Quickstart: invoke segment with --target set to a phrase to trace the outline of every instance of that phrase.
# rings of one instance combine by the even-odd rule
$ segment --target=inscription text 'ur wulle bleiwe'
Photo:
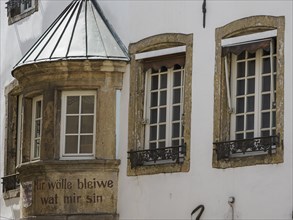
[[[111,190],[114,186],[114,181],[110,179],[104,180],[93,178],[90,179],[86,178],[79,178],[74,180],[70,180],[66,178],[62,178],[54,181],[50,180],[45,181],[43,180],[36,180],[34,183],[34,187],[35,191],[43,191],[54,192],[52,195],[40,196],[40,201],[42,205],[53,205],[62,203],[66,204],[79,203],[102,203],[105,198],[104,193],[99,194],[100,190],[105,190],[109,189]],[[57,191],[60,190],[67,192],[61,197]],[[85,193],[81,191],[87,191]]]

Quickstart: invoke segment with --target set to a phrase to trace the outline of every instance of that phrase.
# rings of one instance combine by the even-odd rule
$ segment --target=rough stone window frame
[[[184,172],[188,172],[190,167],[190,152],[191,108],[192,82],[192,62],[193,34],[168,33],[166,34],[162,34],[149,37],[135,43],[131,43],[129,46],[129,52],[131,57],[130,68],[130,91],[129,106],[128,151],[143,149],[144,137],[145,133],[143,120],[144,102],[145,74],[142,61],[134,59],[136,54],[146,52],[180,46],[186,46],[186,50],[185,54],[186,58],[185,65],[185,75],[184,98],[183,108],[184,110],[184,141],[186,144],[186,154],[183,163],[178,163],[156,164],[145,166],[140,166],[133,168],[131,168],[130,160],[128,160],[128,176],[143,175],[147,175],[161,173]]]
[[[224,67],[224,59],[221,55],[222,50],[221,41],[223,39],[255,33],[277,29],[277,35],[276,39],[277,45],[277,53],[276,104],[276,133],[279,134],[280,143],[276,150],[276,153],[269,155],[264,155],[250,156],[238,158],[229,158],[229,160],[217,160],[217,156],[216,149],[213,150],[213,162],[212,164],[214,168],[227,168],[249,166],[260,164],[274,164],[283,162],[283,150],[284,116],[284,38],[285,18],[282,16],[278,17],[270,16],[253,16],[241,19],[232,22],[224,26],[217,28],[215,33],[216,41],[215,71],[214,80],[214,127],[213,142],[226,141],[230,140],[230,114],[228,110],[227,96]]]
[[[33,0],[31,1],[35,3],[34,4],[31,8],[24,11],[19,14],[17,14],[13,16],[12,17],[10,13],[8,13],[8,25],[12,25],[12,24],[17,22],[25,18],[26,17],[27,17],[38,11],[38,1],[40,0]]]
[[[26,163],[31,161],[31,149],[32,115],[32,100],[36,97],[42,95],[42,91],[29,92],[25,92],[21,86],[20,87],[17,80],[13,80],[10,84],[5,87],[5,134],[4,157],[4,177],[12,175],[18,175],[17,168],[20,164],[16,163],[18,162],[17,147],[19,141],[23,147],[21,157],[20,159],[21,163]],[[21,140],[18,140],[18,98],[21,94],[23,98],[22,105],[23,109],[23,134]],[[19,197],[19,188],[17,187],[16,189],[10,190],[4,193],[4,199]]]

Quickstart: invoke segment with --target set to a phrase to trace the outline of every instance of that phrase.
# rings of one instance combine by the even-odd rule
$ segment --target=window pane
[[[237,98],[236,113],[244,113],[244,98]]]
[[[245,76],[245,62],[241,62],[237,63],[237,78],[240,78]]]
[[[261,125],[263,125],[260,127],[265,128],[269,128],[270,126],[270,112],[265,112],[267,113],[262,113]]]
[[[166,105],[167,101],[167,91],[161,91],[160,94],[160,105]]]
[[[272,127],[276,127],[276,112],[272,112]]]
[[[84,135],[80,136],[80,153],[94,153],[92,152],[93,150],[93,136],[91,135]]]
[[[270,73],[271,72],[270,68],[271,70],[270,65],[270,58],[263,58],[263,69],[262,73]]]
[[[245,59],[245,51],[241,52],[237,57],[237,60],[240,60]]]
[[[166,145],[165,141],[161,141],[163,142],[159,142],[159,148],[165,148],[166,146]]]
[[[72,153],[78,153],[78,136],[66,136],[65,141],[65,153],[69,154]]]
[[[166,122],[166,108],[160,108],[160,113],[159,122]]]
[[[277,68],[276,63],[276,57],[274,57],[273,60],[273,71],[276,72],[276,66]]]
[[[262,131],[261,133],[261,137],[269,137],[270,135],[270,134],[269,130],[265,130],[267,131]]]
[[[36,138],[40,137],[41,133],[41,121],[39,120],[38,119],[35,123],[35,138]]]
[[[236,119],[236,131],[243,131],[244,129],[244,116],[237,116]]]
[[[254,53],[252,53],[248,52],[247,54],[248,56],[246,57],[250,58],[254,58],[256,54]]]
[[[255,75],[255,60],[251,60],[253,61],[248,61],[248,76],[252,76]]]
[[[92,115],[88,116],[81,116],[81,133],[93,133],[93,132],[94,116]]]
[[[161,74],[160,88],[162,89],[163,88],[167,88],[167,74]]]
[[[180,86],[181,84],[181,71],[179,72],[175,72],[174,75],[173,86],[175,87],[176,86]]]
[[[151,79],[151,90],[155,90],[158,89],[158,75],[154,75],[156,76],[152,76]]]
[[[262,77],[262,91],[270,91],[270,82],[271,84],[270,80],[270,76],[266,76]]]
[[[262,110],[270,109],[270,94],[265,94],[263,95],[262,96]]]
[[[247,82],[247,94],[253,94],[255,91],[255,79],[254,78],[252,79],[248,79]]]
[[[67,99],[67,114],[78,114],[79,112],[79,96],[68,96]]]
[[[165,139],[166,137],[166,125],[160,125],[159,128],[159,139]]]
[[[249,96],[251,97],[247,97],[247,110],[245,111],[249,112],[253,112],[254,110],[255,103],[254,105],[255,97],[253,96]]]
[[[150,112],[150,124],[158,123],[157,122],[157,109],[152,109]]]
[[[157,138],[157,126],[150,126],[150,141],[158,139]]]
[[[244,95],[245,87],[245,80],[238,80],[237,83],[237,95]]]
[[[246,130],[253,130],[254,128],[254,114],[250,115],[247,115],[246,122]]]
[[[38,139],[34,141],[34,158],[36,158],[40,156],[40,139]]]
[[[175,137],[179,137],[180,133],[180,124],[178,123],[173,123],[172,128],[172,137],[174,138]]]
[[[156,149],[156,143],[150,143],[149,148],[150,149]]]
[[[180,106],[173,106],[172,119],[173,121],[180,120]]]
[[[36,118],[40,118],[41,116],[41,105],[42,101],[37,101],[36,104]]]
[[[66,134],[78,133],[78,129],[79,117],[77,116],[67,116],[66,119]]]
[[[263,56],[271,55],[270,54],[270,47],[263,49],[263,54],[262,52]]]
[[[181,89],[174,89],[173,92],[173,104],[178,103],[180,103],[181,95]]]
[[[164,72],[168,71],[167,67],[166,66],[162,66],[160,70],[160,72]]]
[[[151,93],[151,107],[157,106],[158,104],[158,92],[155,92]]]
[[[82,99],[81,113],[94,113],[94,96],[83,96]]]
[[[180,145],[179,140],[173,140],[172,142],[172,146],[179,146]]]
[[[252,132],[247,132],[246,134],[246,138],[249,139],[254,138],[254,133]]]
[[[241,134],[236,134],[236,140],[239,140],[244,139],[243,133],[239,133]]]

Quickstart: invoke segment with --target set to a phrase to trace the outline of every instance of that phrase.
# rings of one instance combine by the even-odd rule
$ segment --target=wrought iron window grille
[[[139,166],[150,165],[158,164],[177,163],[183,163],[184,159],[186,155],[186,145],[184,144],[182,145],[169,147],[153,149],[140,150],[136,150],[136,151],[132,150],[128,152],[128,160],[129,158],[131,164],[131,168],[134,168]]]
[[[275,136],[261,137],[253,138],[249,139],[237,140],[229,141],[217,142],[213,143],[215,146],[215,150],[217,154],[217,159],[220,160],[225,159],[227,160],[234,157],[249,156],[257,155],[262,154],[267,154],[271,155],[275,152],[276,148],[279,144],[279,135],[273,135]]]
[[[1,178],[2,179],[3,189],[3,193],[8,191],[10,190],[17,189],[19,187],[19,183],[18,174],[11,174],[13,175],[8,175]]]

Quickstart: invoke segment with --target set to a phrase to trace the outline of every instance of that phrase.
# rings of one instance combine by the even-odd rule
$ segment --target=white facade
[[[132,177],[127,175],[128,117],[129,87],[130,72],[129,67],[124,75],[120,111],[118,148],[117,157],[122,161],[119,170],[118,201],[118,212],[121,220],[136,219],[190,219],[190,212],[201,203],[206,207],[202,219],[232,219],[232,210],[228,203],[229,197],[235,197],[234,210],[234,219],[292,219],[293,203],[293,188],[292,113],[292,104],[293,96],[292,85],[293,17],[293,2],[286,0],[258,1],[207,1],[206,28],[203,27],[202,1],[146,1],[100,1],[99,3],[106,17],[126,46],[147,37],[163,33],[176,33],[193,34],[192,96],[191,146],[190,155],[191,166],[189,172],[146,175]],[[284,83],[284,163],[223,169],[212,168],[213,135],[215,44],[215,29],[236,20],[255,15],[285,16],[285,33],[284,52],[285,56]],[[71,1],[56,1],[40,0],[38,11],[31,15],[11,25],[8,25],[5,6],[5,1],[1,1],[1,28],[0,105],[0,175],[4,177],[5,107],[5,88],[13,79],[11,72],[14,66],[67,5]],[[0,219],[19,219],[19,199],[4,200],[0,195]]]

